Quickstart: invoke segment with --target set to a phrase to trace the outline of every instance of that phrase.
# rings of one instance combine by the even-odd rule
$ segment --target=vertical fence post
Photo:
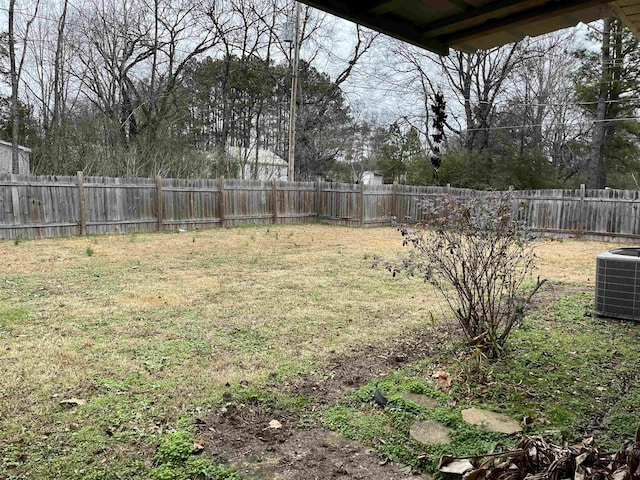
[[[86,201],[84,191],[84,177],[82,171],[78,171],[77,174],[78,181],[79,199],[79,222],[80,236],[86,235]]]
[[[164,215],[164,211],[162,185],[162,179],[159,174],[156,178],[156,195],[157,217],[157,230],[162,232],[164,220],[163,219]]]
[[[224,176],[219,177],[219,188],[218,205],[218,209],[220,221],[220,226],[223,227],[225,226],[225,207],[226,209],[225,201],[224,180]]]
[[[365,213],[364,192],[364,182],[361,181],[359,187],[360,187],[359,196],[359,226],[362,227],[364,226]]]
[[[321,201],[322,197],[321,184],[321,180],[319,176],[316,181],[315,202],[316,217],[316,221],[320,221],[320,219],[322,212],[322,205]]]
[[[278,222],[278,204],[277,183],[278,179],[274,179],[272,185],[272,196],[273,220],[273,224],[277,224]]]
[[[20,203],[18,187],[17,185],[18,179],[16,174],[11,174],[11,182],[13,184],[11,188],[12,208],[14,220],[13,223],[17,225],[21,225],[22,221],[20,211]]]
[[[394,217],[398,218],[398,210],[397,212],[398,206],[397,196],[398,190],[398,182],[394,180],[392,187],[391,209],[391,216]]]
[[[585,204],[585,184],[581,184],[580,189],[580,195],[579,214],[578,235],[581,236],[585,229],[585,224],[584,226],[585,218],[585,214],[584,210]]]

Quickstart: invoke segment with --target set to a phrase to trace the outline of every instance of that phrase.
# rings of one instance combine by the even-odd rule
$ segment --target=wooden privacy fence
[[[36,176],[0,174],[0,239],[55,237],[90,234],[129,233],[184,229],[239,226],[245,224],[294,224],[320,221],[325,223],[357,227],[388,225],[393,217],[415,221],[421,214],[417,201],[420,197],[450,194],[464,196],[487,196],[488,192],[432,186],[342,184],[325,182],[298,182],[214,179],[189,180],[185,179],[84,177],[80,171],[76,176]],[[639,206],[640,191],[588,190],[583,188],[576,190],[513,191],[514,210],[532,229],[559,236],[581,236],[604,239],[621,238],[640,238]]]

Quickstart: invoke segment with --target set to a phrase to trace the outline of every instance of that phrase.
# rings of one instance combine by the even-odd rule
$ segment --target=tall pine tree
[[[594,121],[586,169],[587,177],[586,188],[599,189],[606,186],[623,187],[628,186],[632,177],[627,172],[637,157],[640,129],[635,118],[639,104],[637,100],[640,90],[640,54],[638,41],[619,19],[612,17],[604,19],[602,30],[595,35],[591,35],[592,39],[600,42],[601,46],[598,52],[583,50],[576,54],[582,63],[577,75],[576,88],[578,100],[582,103],[587,114]]]

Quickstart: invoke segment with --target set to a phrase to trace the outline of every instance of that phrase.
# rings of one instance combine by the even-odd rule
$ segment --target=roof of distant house
[[[28,153],[30,153],[32,150],[30,148],[19,145],[18,147],[19,149]],[[13,143],[0,140],[0,145],[3,145],[11,148]]]
[[[266,149],[258,149],[258,158],[257,163],[262,165],[283,166],[287,166],[289,163],[271,151]],[[254,148],[248,149],[244,147],[228,147],[227,150],[230,155],[237,159],[245,159],[253,161],[255,158],[256,152]]]

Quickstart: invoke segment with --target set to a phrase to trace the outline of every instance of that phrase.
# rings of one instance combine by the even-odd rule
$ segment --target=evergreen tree
[[[383,176],[385,183],[392,183],[396,181],[403,183],[430,183],[426,179],[426,175],[431,172],[428,159],[424,153],[418,130],[412,126],[405,134],[400,127],[398,122],[394,122],[384,133],[384,141],[379,151],[376,164]]]
[[[622,187],[631,186],[632,178],[628,173],[629,168],[640,168],[638,160],[640,151],[638,147],[639,133],[638,122],[633,119],[637,113],[639,105],[637,99],[640,94],[640,55],[639,42],[618,18],[612,17],[604,20],[601,32],[589,34],[592,41],[601,43],[601,48],[596,52],[585,49],[576,52],[576,56],[581,62],[576,78],[576,90],[578,98],[582,103],[587,117],[593,121],[593,127],[586,171],[587,175],[587,188]]]

